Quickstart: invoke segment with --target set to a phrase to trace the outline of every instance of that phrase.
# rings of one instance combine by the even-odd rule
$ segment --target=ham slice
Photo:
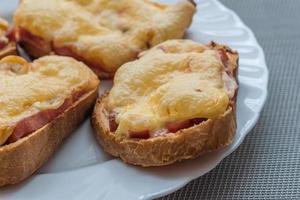
[[[183,129],[188,128],[201,123],[207,120],[206,118],[193,118],[193,119],[181,121],[177,121],[169,123],[166,126],[166,128],[160,129],[153,132],[148,131],[150,130],[136,131],[129,131],[128,134],[130,138],[141,139],[148,139],[148,138],[161,136],[170,133],[175,133],[180,130]],[[111,132],[115,132],[117,130],[118,126],[118,124],[116,122],[116,113],[114,112],[110,112],[108,116],[109,127]]]
[[[9,29],[5,34],[0,36],[0,58],[4,58],[6,56],[10,55],[14,55],[16,54],[16,50],[15,35],[14,29]]]
[[[223,49],[219,49],[217,50],[221,61],[224,67],[225,71],[228,75],[229,76],[232,78],[233,78],[233,69],[230,69],[229,66],[229,58],[226,51]]]
[[[206,118],[195,118],[190,120],[193,125],[197,125],[207,120]]]
[[[5,36],[7,37],[9,41],[17,42],[16,41],[16,30],[13,26],[12,28],[9,28],[8,31],[7,31]]]
[[[34,57],[38,57],[54,53],[57,55],[73,57],[75,59],[84,63],[89,66],[92,70],[97,71],[101,71],[105,72],[107,71],[103,69],[99,63],[95,63],[91,62],[74,52],[71,48],[67,47],[59,47],[55,45],[53,41],[47,42],[49,41],[46,41],[41,37],[35,35],[23,28],[18,28],[18,39],[22,46]]]
[[[15,142],[24,137],[41,128],[45,125],[52,121],[70,107],[82,96],[86,93],[82,90],[81,92],[77,92],[72,95],[71,97],[67,98],[64,102],[59,108],[55,109],[51,109],[39,112],[22,120],[17,123],[11,135],[7,140],[7,144]]]
[[[46,41],[42,38],[38,36],[34,35],[25,29],[23,28],[18,28],[18,31],[17,38],[22,47],[26,47],[25,48],[29,53],[30,51],[30,56],[37,57],[39,57],[50,54],[52,50],[51,43]]]
[[[226,70],[228,67],[228,63],[229,59],[227,55],[225,50],[223,49],[218,49],[218,53],[223,64]]]
[[[131,138],[142,139],[146,139],[150,138],[150,134],[149,130],[143,130],[145,131],[140,131],[136,132],[132,131],[129,131],[129,137]]]
[[[207,120],[206,118],[195,118],[189,120],[172,122],[167,124],[165,128],[151,132],[149,130],[139,131],[129,131],[129,133],[128,133],[130,138],[141,139],[148,139],[148,138],[161,136],[170,133],[175,133],[180,130],[183,129],[188,128],[201,123]],[[114,120],[113,124],[114,122],[113,127],[114,125],[117,129],[117,125]],[[111,122],[112,123],[110,118],[109,117],[110,126],[112,126]],[[110,128],[112,132],[112,128]]]
[[[117,130],[118,126],[116,122],[116,114],[113,112],[112,111],[109,115],[109,124],[110,130],[111,132],[115,132]]]
[[[218,53],[221,60],[224,66],[225,70],[226,71],[222,74],[222,78],[224,82],[225,89],[229,97],[229,98],[233,98],[235,94],[238,87],[238,86],[234,78],[233,79],[233,74],[232,70],[228,68],[229,60],[229,58],[225,50],[223,49],[218,49]]]
[[[174,133],[182,129],[188,128],[201,123],[202,122],[206,121],[208,119],[204,118],[193,118],[193,119],[182,121],[177,121],[166,124],[168,125],[166,126],[169,132]]]
[[[53,53],[54,51],[56,55],[67,56],[72,57],[77,60],[82,62],[89,66],[92,70],[97,71],[97,70],[106,71],[97,64],[91,62],[87,60],[81,56],[77,54],[71,49],[67,47],[59,47],[53,46]]]
[[[191,120],[186,120],[184,121],[179,121],[168,123],[166,126],[169,131],[169,132],[174,133],[180,130],[181,129],[187,128],[193,125],[192,124],[190,121]]]
[[[6,47],[7,43],[8,42],[4,41],[1,37],[0,40],[0,50]]]

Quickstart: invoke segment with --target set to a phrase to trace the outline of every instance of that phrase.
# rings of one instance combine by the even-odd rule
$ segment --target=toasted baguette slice
[[[0,130],[1,135],[0,156],[0,187],[6,185],[18,183],[30,176],[44,164],[53,154],[63,141],[83,120],[91,110],[98,96],[98,91],[99,81],[96,76],[87,66],[68,57],[50,56],[41,58],[30,63],[19,57],[13,56],[3,58],[0,62],[0,77],[4,80],[1,89],[4,94],[1,97],[1,116],[5,117],[5,113],[12,113],[11,118],[1,119]],[[17,115],[17,119],[13,118],[13,113],[33,113],[30,115]],[[17,95],[13,92],[8,91],[12,88],[18,91]],[[57,104],[54,102],[59,99],[63,103]],[[58,87],[63,88],[63,90],[57,90]],[[58,78],[54,79],[56,73]],[[32,107],[36,109],[28,110]],[[58,95],[56,91],[60,91]],[[18,102],[19,106],[14,102]],[[12,120],[10,124],[8,120]]]
[[[143,166],[143,167],[167,165],[182,160],[195,158],[205,153],[221,148],[230,144],[233,140],[236,129],[236,100],[237,88],[234,97],[231,98],[227,109],[225,112],[215,119],[209,119],[191,127],[182,129],[173,134],[168,134],[161,136],[144,139],[120,138],[116,137],[114,132],[111,133],[108,116],[107,106],[108,92],[97,100],[92,118],[92,122],[97,139],[105,151],[114,156],[119,157],[124,161],[131,164]],[[227,67],[236,79],[238,60],[238,54],[227,47],[212,42],[208,47],[215,49],[222,49],[228,55]]]
[[[38,57],[54,53],[58,55],[70,56],[87,64],[96,74],[102,78],[112,77],[118,68],[125,63],[134,60],[140,52],[166,40],[173,39],[182,38],[186,30],[191,23],[193,15],[195,12],[195,3],[191,0],[183,0],[173,4],[167,4],[159,3],[147,0],[122,0],[116,1],[102,0],[84,1],[76,1],[62,0],[58,1],[38,0],[22,0],[15,13],[14,19],[19,35],[18,41],[30,56]]]
[[[93,105],[98,95],[98,91],[96,87],[94,90],[86,94],[71,107],[53,121],[42,128],[21,139],[16,142],[0,147],[0,186],[18,183],[30,176],[46,162],[54,153],[66,137],[73,131],[74,131],[81,121],[86,117]]]

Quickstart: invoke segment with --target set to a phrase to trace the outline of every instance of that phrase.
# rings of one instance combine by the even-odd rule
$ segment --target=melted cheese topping
[[[59,108],[67,97],[78,91],[88,91],[94,89],[98,84],[98,80],[92,71],[83,64],[71,58],[55,56],[47,56],[34,61],[32,64],[28,63],[20,57],[10,56],[0,60],[0,145],[4,143],[11,134],[17,122],[27,117],[44,110]]]
[[[171,38],[181,38],[185,30],[190,24],[195,8],[190,2],[185,1],[172,5],[154,3],[148,0],[47,0],[22,0],[15,14],[15,22],[17,26],[24,28],[33,34],[41,37],[48,41],[53,41],[54,45],[60,47],[67,47],[85,59],[94,63],[109,72],[113,72],[120,66],[126,62],[135,59],[137,54],[143,49]]]
[[[128,137],[128,131],[132,131],[137,132],[147,130],[154,131],[165,127],[166,123],[196,118],[208,118],[213,119],[224,113],[227,108],[229,101],[229,96],[226,91],[224,82],[222,76],[224,68],[216,50],[212,50],[207,47],[188,40],[171,40],[161,44],[142,54],[140,59],[123,65],[117,72],[114,79],[114,85],[108,97],[107,105],[109,111],[113,111],[117,114],[116,121],[119,125],[116,134],[121,137]]]
[[[8,23],[4,20],[0,18],[0,43],[8,43],[8,40],[5,36],[6,32],[8,28]]]

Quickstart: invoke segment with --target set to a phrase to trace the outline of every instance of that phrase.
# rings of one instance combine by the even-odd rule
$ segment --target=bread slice
[[[46,162],[54,153],[66,137],[73,131],[74,131],[79,124],[87,115],[91,110],[98,95],[98,88],[95,89],[85,94],[71,107],[67,109],[64,113],[60,115],[51,122],[33,133],[13,143],[0,147],[0,186],[5,186],[5,185],[18,183],[30,176]]]
[[[118,138],[110,130],[108,116],[106,109],[106,104],[108,93],[105,94],[97,100],[92,117],[92,122],[97,139],[105,151],[114,156],[119,157],[124,161],[131,164],[144,166],[143,167],[167,165],[182,160],[195,158],[203,154],[226,146],[232,143],[236,129],[236,97],[237,91],[235,91],[235,96],[231,99],[228,107],[226,111],[216,119],[209,119],[197,125],[177,131],[175,134],[169,134],[162,136],[154,137],[147,139]],[[228,68],[236,79],[238,62],[238,54],[227,47],[213,42],[207,46],[213,49],[223,49],[226,53],[229,59],[228,62]]]
[[[96,75],[85,65],[77,61],[72,58],[59,56],[46,56],[38,59],[30,63],[18,56],[9,56],[0,60],[0,92],[1,90],[0,100],[0,186],[18,183],[31,175],[46,162],[59,146],[62,142],[79,124],[91,110],[98,96],[98,91],[99,81]]]
[[[83,1],[71,1],[67,0],[55,1],[41,0],[22,0],[15,13],[14,19],[19,35],[18,40],[20,44],[27,52],[31,56],[38,57],[54,53],[58,55],[71,56],[88,65],[96,74],[102,78],[107,78],[112,77],[118,68],[125,63],[134,60],[140,52],[166,40],[173,39],[182,38],[186,30],[190,25],[196,9],[195,4],[192,0],[183,0],[173,4],[167,4],[159,3],[147,0],[125,0],[113,1],[105,0]]]

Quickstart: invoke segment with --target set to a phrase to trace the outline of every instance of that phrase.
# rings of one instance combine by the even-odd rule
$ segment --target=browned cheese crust
[[[130,139],[119,139],[109,130],[109,123],[107,118],[108,114],[104,106],[108,94],[105,94],[97,100],[92,118],[92,122],[97,139],[105,151],[114,156],[119,157],[124,161],[131,164],[143,166],[143,167],[167,165],[182,160],[195,158],[203,154],[214,150],[219,149],[232,143],[235,133],[237,125],[236,122],[236,93],[230,104],[230,105],[225,113],[214,120],[211,119],[189,128],[180,130],[174,134],[170,134],[153,138],[140,140]],[[238,63],[238,54],[227,47],[212,42],[209,46],[215,49],[223,48],[226,52],[229,58],[228,66],[232,71],[236,79]]]
[[[84,95],[71,107],[58,117],[48,124],[28,136],[21,139],[14,143],[0,147],[0,186],[18,183],[30,176],[46,162],[54,153],[63,141],[79,124],[86,116],[92,107],[98,95],[98,90],[97,88]]]

